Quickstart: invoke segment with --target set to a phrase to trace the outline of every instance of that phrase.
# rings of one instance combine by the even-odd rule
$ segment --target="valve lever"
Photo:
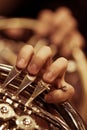
[[[8,76],[2,85],[2,89],[5,89],[8,84],[16,77],[21,73],[21,70],[18,70],[16,66],[15,65],[9,73]]]
[[[33,100],[43,92],[46,90],[50,90],[50,84],[46,83],[45,82],[41,80],[41,81],[38,82],[37,86],[36,86],[34,91],[29,99],[26,103],[26,104],[24,105],[29,106]]]
[[[31,76],[33,75],[26,74],[26,75],[21,84],[16,92],[13,96],[16,97],[26,88],[28,87],[26,86],[29,86],[33,81],[34,83],[34,81],[36,78],[36,76]]]

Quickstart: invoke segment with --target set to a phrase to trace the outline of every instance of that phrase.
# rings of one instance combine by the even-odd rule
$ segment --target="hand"
[[[68,62],[65,58],[61,57],[57,59],[53,62],[52,61],[52,51],[50,47],[46,46],[41,47],[35,54],[35,51],[33,47],[29,45],[25,45],[20,51],[18,55],[16,64],[18,68],[24,69],[28,69],[27,70],[29,74],[38,76],[38,77],[43,79],[46,82],[51,84],[56,88],[50,92],[45,96],[45,100],[49,103],[56,103],[63,102],[71,98],[74,93],[74,88],[64,80],[64,76],[67,68]]]
[[[72,52],[72,49],[75,47],[83,48],[84,46],[85,41],[83,37],[79,31],[78,30],[78,25],[77,21],[74,17],[72,13],[68,8],[64,7],[60,7],[60,8],[53,12],[50,10],[42,10],[42,12],[40,12],[38,17],[39,23],[37,27],[36,33],[40,35],[42,37],[47,37],[47,40],[48,38],[50,44],[56,46],[57,49],[58,47],[58,54],[60,54],[62,56],[67,57],[67,58],[71,56]]]
[[[21,39],[25,37],[25,39],[30,37],[29,36],[29,29],[33,31],[36,36],[37,34],[39,38],[46,38],[49,42],[48,44],[56,47],[57,49],[57,53],[61,55],[62,56],[66,57],[70,57],[72,53],[72,44],[74,48],[75,47],[79,47],[82,48],[84,45],[84,39],[83,37],[78,30],[77,26],[77,22],[73,15],[69,9],[65,7],[61,7],[54,12],[50,10],[44,10],[40,12],[38,18],[36,20],[30,19],[20,19],[22,18],[16,19],[7,19],[7,20],[3,18],[3,20],[0,20],[0,27],[8,37],[11,37],[13,39]],[[26,31],[27,29],[28,31]]]

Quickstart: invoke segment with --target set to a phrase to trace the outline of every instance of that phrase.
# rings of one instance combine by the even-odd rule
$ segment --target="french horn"
[[[87,130],[87,128],[86,124],[83,120],[79,113],[73,107],[69,102],[65,102],[60,104],[50,104],[46,103],[43,97],[49,90],[49,84],[47,84],[42,81],[35,81],[35,77],[31,76],[30,76],[26,73],[20,70],[16,70],[18,69],[15,67],[3,64],[0,64],[0,130]]]

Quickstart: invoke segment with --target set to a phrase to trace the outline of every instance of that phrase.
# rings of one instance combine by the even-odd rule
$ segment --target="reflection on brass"
[[[4,91],[0,91],[0,129],[3,130],[87,130],[87,128],[82,118],[81,117],[73,107],[67,102],[65,102],[61,104],[55,104],[57,105],[51,104],[47,104],[44,99],[44,95],[51,89],[50,85],[42,81],[42,79],[39,81],[35,82],[36,77],[32,76],[29,75],[21,71],[16,70],[16,68],[14,67],[2,64],[0,64],[0,89]],[[31,106],[30,104],[31,102]]]
[[[29,99],[26,103],[26,104],[24,105],[29,106],[32,101],[39,95],[47,89],[50,90],[50,86],[49,88],[50,85],[41,80],[41,81],[38,82],[37,86],[36,86],[34,91],[30,98]]]
[[[32,76],[28,74],[27,73],[20,85],[16,92],[16,93],[12,96],[16,98],[26,87],[27,89],[27,85],[28,86],[33,82],[35,82],[33,81],[37,78],[34,76]]]
[[[8,84],[16,77],[17,77],[17,74],[18,76],[21,71],[16,68],[16,67],[15,65],[9,73],[8,76],[2,85],[2,89],[5,89]]]

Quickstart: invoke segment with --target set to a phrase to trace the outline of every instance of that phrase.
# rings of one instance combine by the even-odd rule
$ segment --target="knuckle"
[[[44,46],[44,48],[50,52],[51,54],[52,52],[52,51],[51,47],[47,46]]]
[[[24,45],[26,46],[22,47],[19,53],[20,55],[28,53],[30,53],[34,52],[34,50],[32,46],[30,45]]]
[[[29,49],[33,50],[33,47],[30,45],[26,45],[25,44],[24,49],[26,48],[30,48]]]
[[[61,56],[60,60],[67,65],[68,65],[68,60],[66,58],[62,57]]]
[[[62,57],[61,56],[60,60],[62,64],[64,69],[66,70],[68,66],[68,60],[66,58]]]

